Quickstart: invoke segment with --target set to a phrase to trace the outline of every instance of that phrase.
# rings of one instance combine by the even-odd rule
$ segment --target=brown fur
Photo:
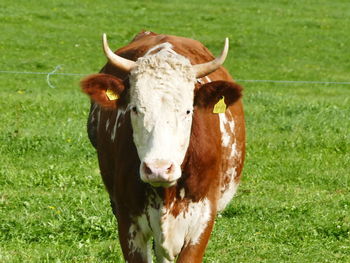
[[[216,103],[224,96],[225,105],[230,106],[236,102],[242,96],[241,94],[242,88],[237,84],[232,82],[224,81],[212,81],[214,82],[207,83],[200,86],[196,92],[194,103],[195,106],[200,107],[213,108]]]
[[[109,100],[106,94],[107,89],[112,91],[120,97],[125,89],[125,86],[122,80],[111,75],[107,74],[95,74],[89,76],[81,81],[81,85],[83,92],[90,96],[92,100],[100,105],[105,108],[112,109],[116,109],[118,100]]]

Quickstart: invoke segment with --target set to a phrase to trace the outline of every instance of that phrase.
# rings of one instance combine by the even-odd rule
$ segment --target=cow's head
[[[210,62],[192,66],[189,60],[173,51],[171,44],[165,43],[149,51],[135,62],[121,57],[113,53],[108,46],[105,34],[103,40],[104,51],[110,62],[119,69],[129,72],[129,83],[125,83],[115,76],[104,74],[93,75],[82,81],[82,88],[94,101],[107,108],[117,108],[122,102],[130,113],[133,137],[141,163],[140,168],[141,180],[154,186],[170,187],[182,176],[181,166],[188,148],[191,132],[192,118],[195,107],[211,107],[224,96],[226,105],[230,105],[240,98],[242,89],[236,84],[223,81],[216,81],[205,84],[195,89],[197,78],[203,77],[216,70],[225,60],[228,50],[228,40],[226,39],[225,46],[221,56]],[[112,101],[105,95],[108,89],[119,95],[119,100]]]

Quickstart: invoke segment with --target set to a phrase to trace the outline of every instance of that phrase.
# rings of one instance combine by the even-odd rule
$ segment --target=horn
[[[213,72],[219,68],[224,62],[228,53],[229,43],[229,41],[227,37],[225,40],[225,44],[222,52],[220,56],[209,62],[201,64],[198,64],[193,66],[195,71],[196,78],[200,78],[205,76]]]
[[[103,33],[102,38],[103,42],[103,46],[104,52],[110,63],[117,67],[117,68],[122,70],[126,72],[130,72],[135,65],[135,62],[131,60],[126,59],[115,54],[110,48],[107,41],[107,37],[105,33]]]

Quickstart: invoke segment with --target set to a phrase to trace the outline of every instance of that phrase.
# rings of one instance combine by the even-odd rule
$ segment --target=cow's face
[[[216,70],[225,60],[228,49],[228,40],[226,39],[224,49],[221,56],[210,62],[196,65],[191,65],[188,59],[174,52],[170,43],[164,43],[150,50],[144,57],[140,57],[136,62],[121,57],[113,53],[108,46],[106,36],[103,35],[104,51],[110,62],[119,69],[129,73],[129,84],[113,75],[103,74],[96,74],[88,77],[81,82],[82,89],[97,103],[105,108],[114,109],[126,106],[131,116],[131,123],[133,131],[133,137],[141,163],[140,168],[140,175],[142,180],[154,186],[170,187],[182,176],[181,165],[184,159],[189,143],[191,131],[193,108],[212,108],[221,98],[225,97],[225,103],[228,107],[241,97],[241,87],[235,83],[224,81],[216,81],[202,85],[194,92],[196,78],[201,78]],[[108,94],[109,90],[118,95],[119,99],[110,101]]]
[[[147,55],[137,60],[136,67],[130,72],[130,102],[128,107],[130,111],[134,142],[136,146],[141,163],[140,168],[140,175],[142,180],[154,186],[170,186],[176,183],[177,179],[181,177],[181,165],[184,159],[189,143],[192,120],[195,76],[192,66],[189,60],[177,54],[170,49],[164,49],[153,55]]]

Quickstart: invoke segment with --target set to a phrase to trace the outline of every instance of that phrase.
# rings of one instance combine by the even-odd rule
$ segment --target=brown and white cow
[[[154,242],[155,254],[158,262],[201,262],[213,227],[216,214],[226,206],[235,194],[241,175],[245,153],[245,129],[240,86],[236,84],[222,65],[228,52],[228,39],[221,55],[215,59],[208,49],[198,41],[170,35],[160,35],[150,32],[141,32],[126,46],[113,53],[108,46],[105,34],[103,38],[104,51],[109,61],[98,74],[89,76],[81,82],[82,90],[91,97],[92,101],[88,122],[88,135],[97,152],[102,178],[110,197],[113,210],[118,222],[120,243],[126,262],[152,262],[152,238]],[[227,106],[222,113],[213,113],[213,107],[223,98]],[[109,96],[110,93],[117,95],[118,99]]]

